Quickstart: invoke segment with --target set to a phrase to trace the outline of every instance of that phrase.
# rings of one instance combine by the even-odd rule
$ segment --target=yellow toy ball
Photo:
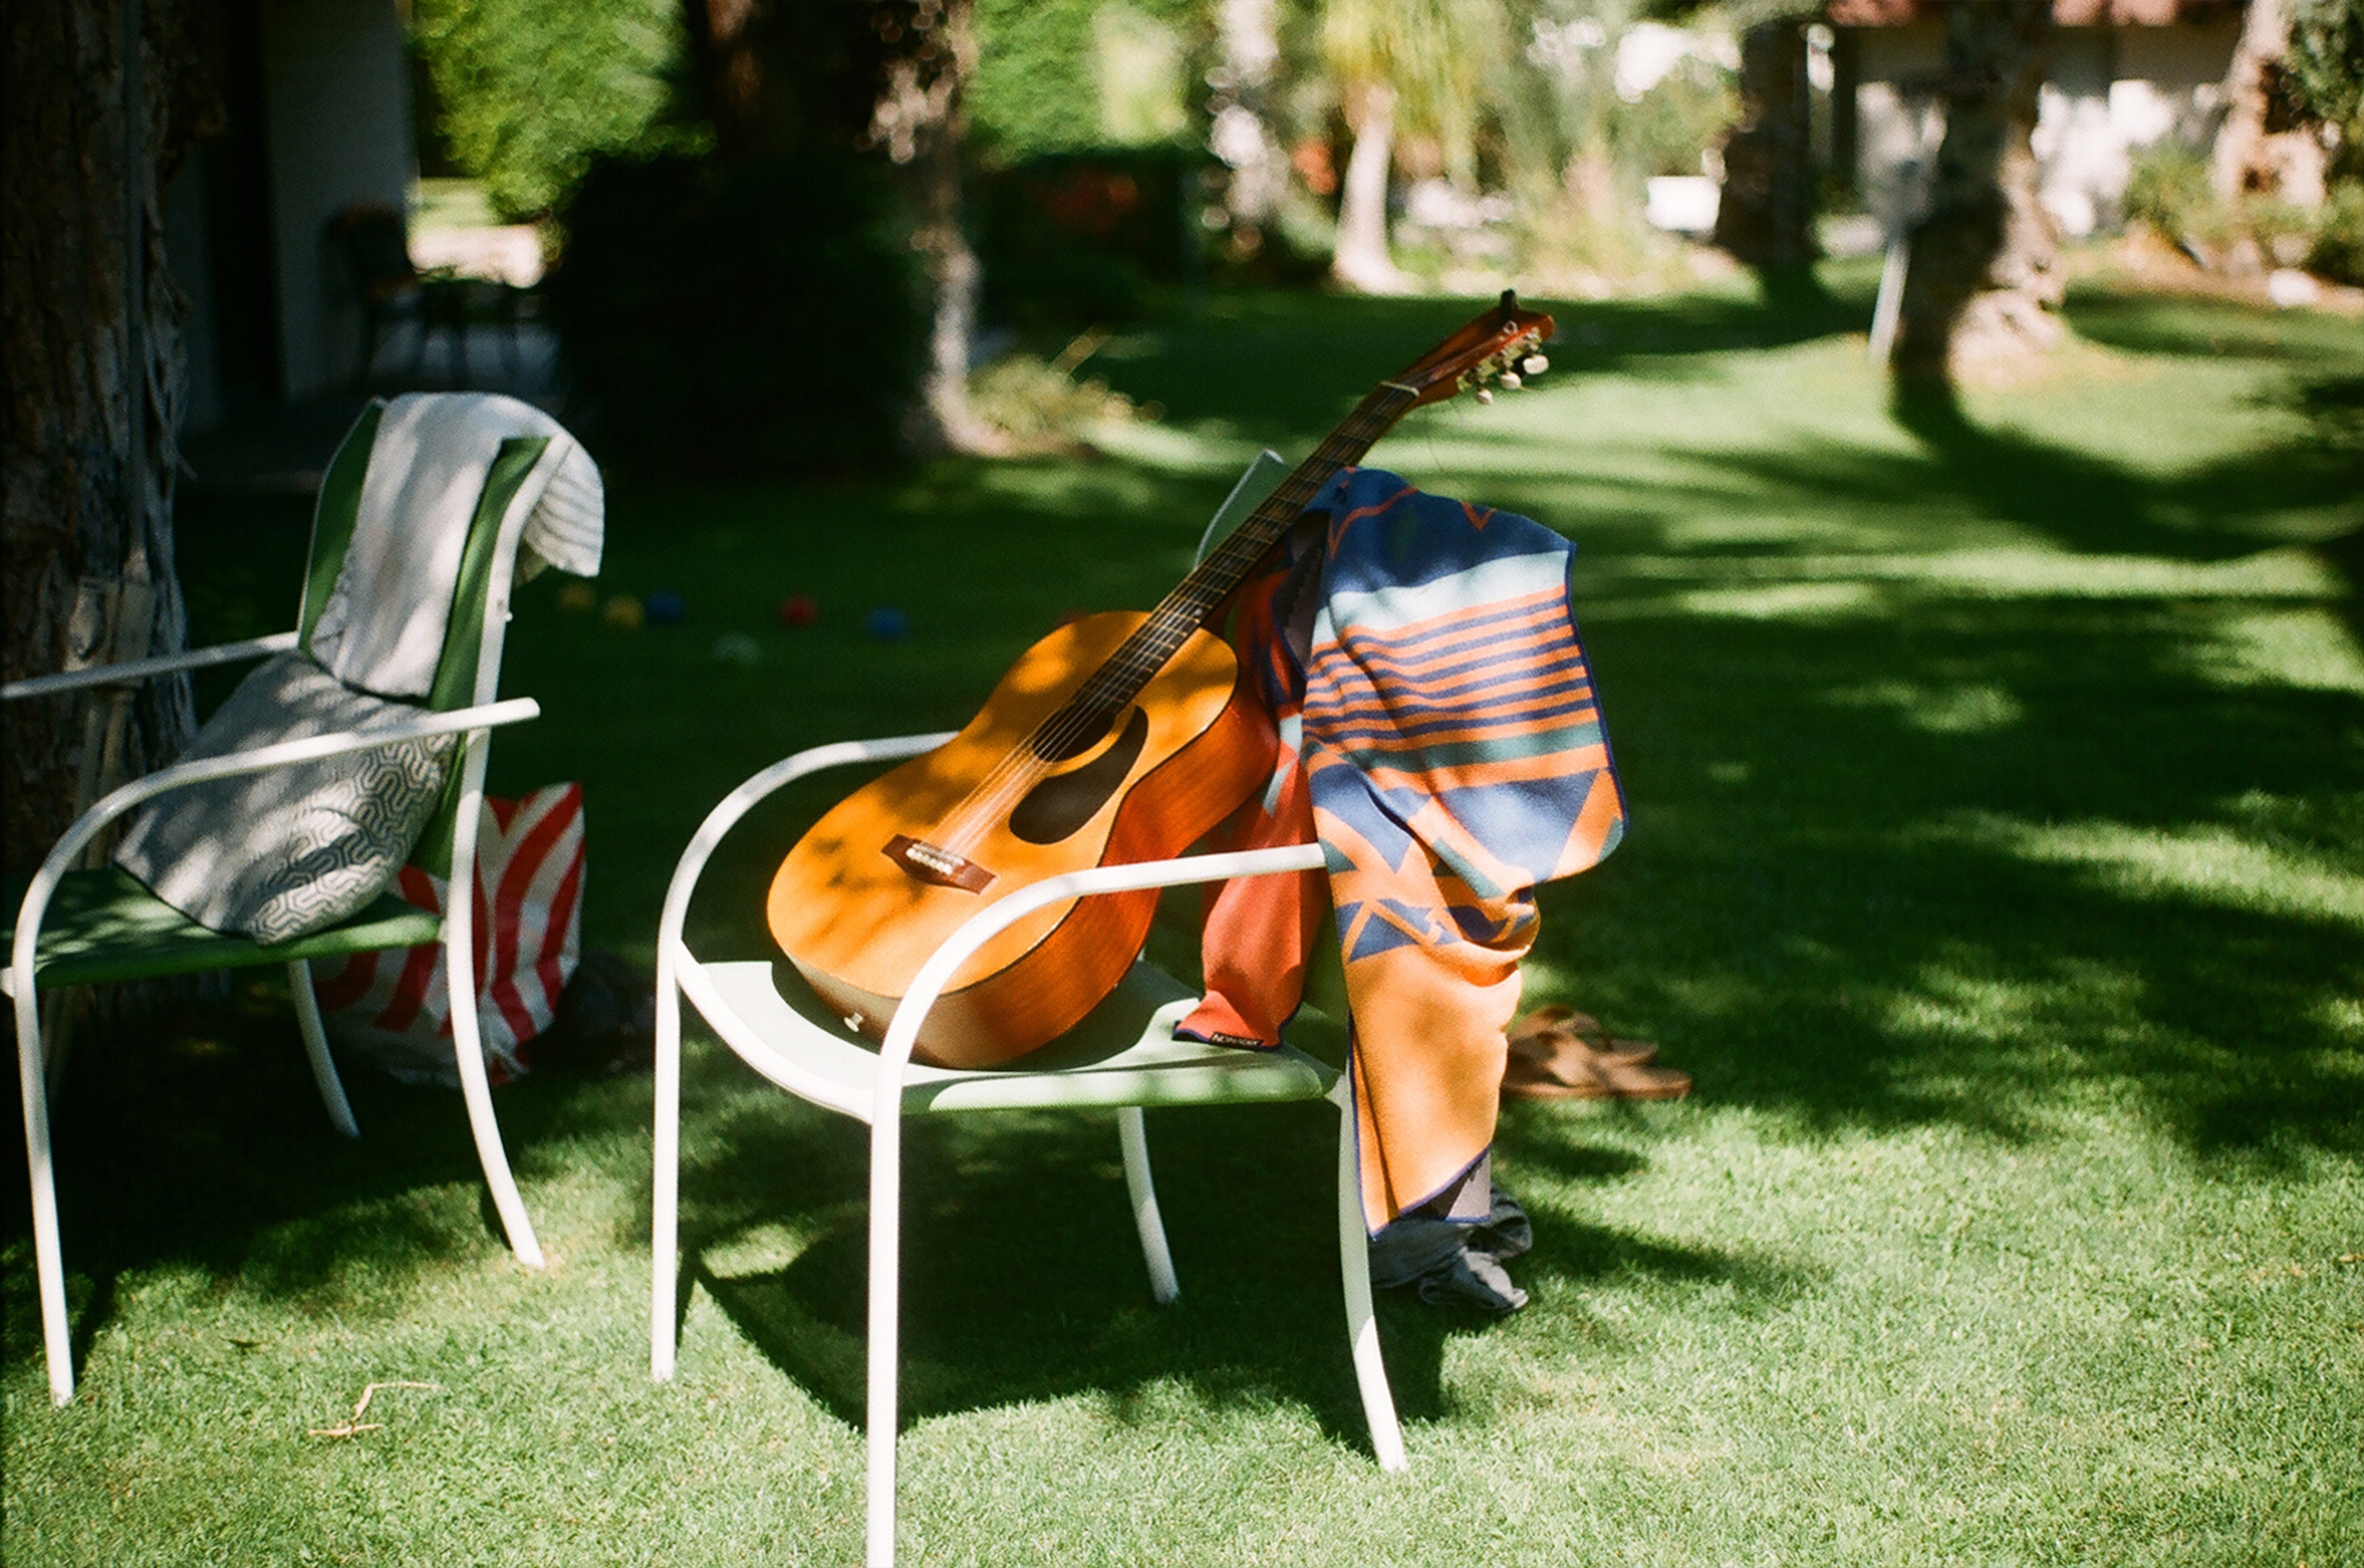
[[[571,614],[588,614],[598,607],[597,590],[590,584],[582,581],[565,584],[557,595],[556,605],[561,611]]]
[[[603,624],[617,629],[638,630],[644,623],[644,611],[640,599],[629,594],[618,594],[608,600],[601,612]]]

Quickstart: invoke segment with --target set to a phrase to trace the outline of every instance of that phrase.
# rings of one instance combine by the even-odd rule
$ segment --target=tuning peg
[[[1546,357],[1540,353],[1528,355],[1522,361],[1521,368],[1527,376],[1540,375],[1549,369],[1549,361]]]
[[[1491,388],[1480,386],[1475,393],[1476,401],[1481,404],[1489,404],[1494,400]]]
[[[1517,390],[1523,384],[1522,376],[1515,371],[1504,371],[1499,377],[1500,385],[1507,389]]]

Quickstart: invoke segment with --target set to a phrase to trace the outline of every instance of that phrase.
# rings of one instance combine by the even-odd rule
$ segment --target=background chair
[[[1180,1293],[1155,1198],[1141,1107],[1326,1099],[1340,1109],[1336,1218],[1349,1344],[1375,1453],[1383,1470],[1403,1470],[1407,1461],[1377,1338],[1349,1084],[1338,1067],[1288,1046],[1266,1054],[1174,1040],[1171,1029],[1196,1004],[1197,993],[1145,963],[1136,963],[1118,990],[1071,1032],[1006,1068],[957,1072],[910,1062],[922,1019],[959,965],[1000,929],[1064,897],[1319,869],[1324,861],[1318,844],[1080,871],[1015,891],[987,905],[926,962],[876,1051],[847,1035],[841,1021],[783,963],[700,961],[683,940],[687,910],[705,866],[733,826],[762,800],[797,780],[828,768],[910,757],[951,739],[944,733],[829,745],[800,752],[748,779],[709,813],[676,865],[659,927],[652,1214],[652,1376],[663,1382],[675,1372],[677,1301],[681,999],[686,997],[727,1046],[768,1080],[801,1098],[871,1126],[866,1400],[866,1554],[871,1568],[894,1562],[898,1340],[901,1119],[906,1116],[1041,1108],[1115,1107],[1129,1193],[1154,1299],[1170,1304]],[[1220,538],[1266,495],[1288,468],[1268,453],[1241,480],[1210,533]]]
[[[354,385],[367,386],[386,338],[403,321],[416,322],[419,333],[409,373],[416,377],[423,366],[429,337],[440,328],[447,337],[451,384],[456,387],[468,383],[467,334],[471,319],[485,318],[501,330],[504,358],[513,381],[519,373],[518,324],[526,290],[496,279],[464,276],[444,269],[419,270],[409,252],[407,223],[402,213],[382,204],[367,203],[346,207],[332,219],[329,230],[351,275],[362,306],[362,330]]]
[[[74,821],[23,890],[8,942],[5,988],[14,1002],[44,1344],[53,1399],[66,1404],[74,1385],[47,1107],[48,1068],[39,989],[266,964],[284,964],[309,1063],[332,1123],[349,1137],[359,1132],[332,1061],[312,988],[309,959],[440,941],[445,949],[453,1039],[465,1106],[490,1194],[511,1247],[528,1267],[544,1261],[507,1163],[491,1104],[475,1009],[474,901],[461,896],[440,917],[385,894],[327,929],[268,945],[197,924],[115,864],[84,869],[85,849],[136,806],[195,785],[445,735],[463,737],[439,803],[409,859],[464,887],[473,877],[490,729],[539,713],[531,698],[496,699],[519,546],[563,474],[573,547],[543,547],[597,570],[596,473],[566,435],[537,412],[502,398],[426,398],[429,429],[470,426],[491,461],[477,466],[449,452],[374,451],[382,424],[417,429],[373,402],[331,461],[321,487],[297,629],[236,644],[8,684],[0,696],[16,701],[269,655],[317,655],[326,636],[321,618],[347,562],[373,468],[412,455],[447,477],[483,471],[462,501],[470,507],[448,625],[423,699],[390,722],[175,764],[110,792]]]

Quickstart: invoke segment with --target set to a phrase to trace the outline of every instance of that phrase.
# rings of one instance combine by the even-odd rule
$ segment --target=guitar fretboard
[[[1094,733],[1123,710],[1288,530],[1323,484],[1342,469],[1357,462],[1418,399],[1412,388],[1385,382],[1366,396],[1272,493],[1155,607],[1144,622],[1037,731],[1033,748],[1040,756],[1054,756],[1083,734]]]

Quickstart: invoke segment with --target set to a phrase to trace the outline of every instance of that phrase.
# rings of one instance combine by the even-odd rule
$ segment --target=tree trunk
[[[1392,157],[1394,91],[1384,83],[1372,83],[1360,93],[1353,123],[1353,146],[1342,184],[1337,237],[1331,272],[1338,282],[1365,294],[1398,294],[1406,291],[1407,278],[1394,266],[1388,252],[1387,223],[1388,178]]]
[[[2223,88],[2227,109],[2210,152],[2211,183],[2220,199],[2229,204],[2253,195],[2263,195],[2308,207],[2318,206],[2325,195],[2326,160],[2322,143],[2305,129],[2276,124],[2276,98],[2290,42],[2290,17],[2287,0],[2251,0]]]
[[[198,9],[187,0],[146,0],[141,13],[126,13],[123,0],[44,0],[6,6],[0,24],[0,96],[8,106],[5,140],[0,140],[0,340],[8,377],[0,432],[0,616],[5,621],[5,675],[15,679],[105,661],[116,652],[170,652],[185,645],[185,612],[173,562],[172,520],[183,375],[181,325],[186,304],[166,272],[160,192],[195,137],[218,128],[219,106],[199,65]],[[72,817],[88,741],[106,745],[106,726],[87,721],[92,711],[118,714],[112,750],[130,774],[169,759],[195,728],[186,678],[149,682],[121,707],[106,696],[22,700],[4,705],[5,764],[0,764],[0,841],[9,869],[29,873]],[[126,17],[138,17],[144,48],[125,49]]]
[[[2058,232],[2037,197],[2038,168],[2030,144],[2053,30],[2052,0],[1989,0],[1946,9],[1946,73],[1938,89],[1947,112],[1926,215],[1913,229],[1891,371],[1900,387],[1950,387],[1957,370],[1979,360],[2039,351],[2056,344],[2063,332],[2056,314],[2064,293],[2057,265]]]
[[[912,245],[923,257],[931,298],[930,354],[907,428],[908,439],[920,450],[998,451],[999,434],[973,416],[967,402],[968,346],[976,313],[981,268],[964,234],[961,192],[964,97],[976,59],[972,0],[865,0],[861,4],[817,4],[812,0],[682,0],[691,82],[715,130],[718,156],[734,161],[797,157],[817,142],[885,155],[912,221]]]
[[[1814,179],[1807,40],[1802,21],[1786,18],[1752,27],[1744,36],[1739,82],[1741,119],[1723,150],[1723,178],[1713,238],[1716,244],[1745,264],[1761,272],[1793,272],[1810,265],[1818,253],[1812,231]]]
[[[920,449],[996,453],[1008,446],[998,432],[974,415],[968,402],[969,343],[975,328],[981,271],[962,222],[962,145],[965,126],[964,97],[976,54],[972,0],[916,0],[902,26],[907,45],[889,56],[885,84],[874,109],[870,138],[904,173],[917,221],[912,242],[924,257],[933,304],[929,358],[912,437]]]

